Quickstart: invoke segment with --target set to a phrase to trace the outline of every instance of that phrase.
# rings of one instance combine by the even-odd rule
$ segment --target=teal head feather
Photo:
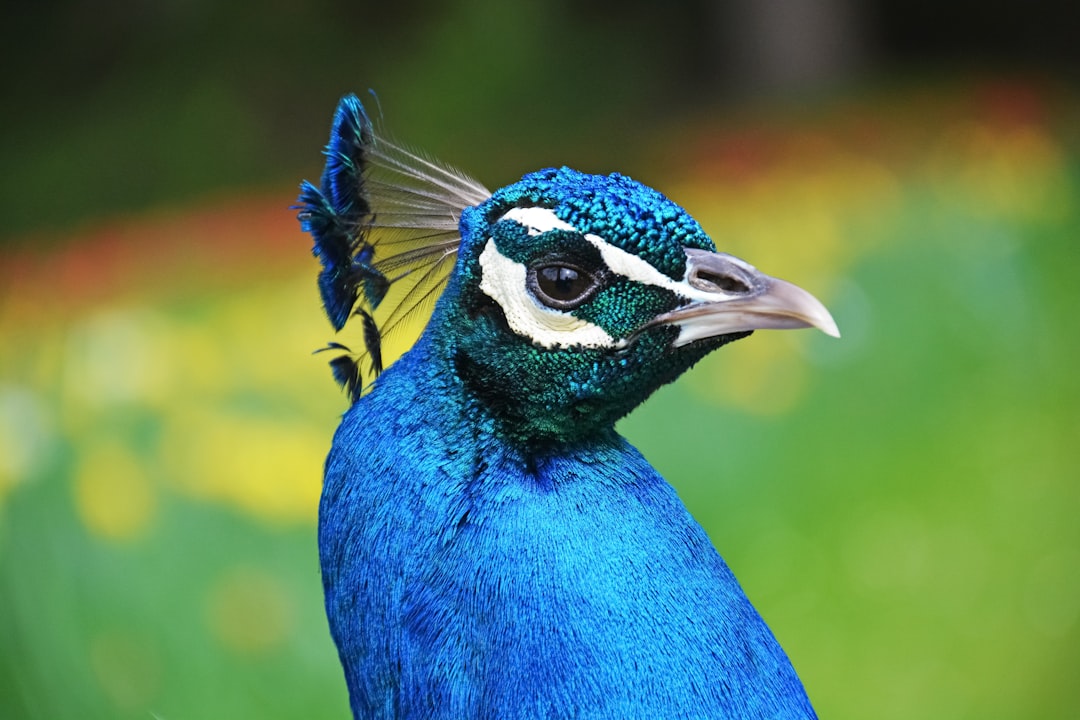
[[[496,192],[488,201],[462,213],[462,240],[457,270],[438,320],[432,323],[435,332],[450,331],[460,378],[491,410],[507,434],[529,443],[565,442],[593,431],[604,431],[661,385],[670,381],[711,350],[744,335],[746,331],[721,334],[689,345],[677,346],[678,326],[653,322],[689,302],[681,290],[687,266],[686,249],[711,251],[714,245],[694,219],[663,195],[622,175],[597,176],[564,168],[540,171]]]

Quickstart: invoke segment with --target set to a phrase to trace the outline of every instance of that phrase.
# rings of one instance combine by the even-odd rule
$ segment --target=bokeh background
[[[345,718],[346,692],[323,618],[314,526],[323,457],[345,402],[315,350],[332,337],[315,293],[315,262],[290,210],[300,178],[316,178],[333,107],[341,93],[375,88],[387,128],[495,188],[541,166],[568,164],[590,172],[623,171],[662,190],[693,212],[722,248],[812,290],[831,307],[844,335],[839,342],[815,333],[760,333],[714,355],[623,422],[621,428],[680,490],[789,652],[823,718],[1071,718],[1080,699],[1080,489],[1080,386],[1076,278],[1080,230],[1080,68],[1071,3],[877,1],[503,2],[496,0],[357,2],[62,0],[8,7],[1,33],[0,223],[0,718]]]

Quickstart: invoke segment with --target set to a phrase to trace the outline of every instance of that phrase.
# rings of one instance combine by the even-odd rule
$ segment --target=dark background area
[[[1075,38],[1077,12],[1073,3],[792,0],[776,3],[691,1],[660,6],[640,0],[579,3],[564,0],[510,4],[487,0],[378,3],[174,0],[163,2],[62,0],[48,4],[18,3],[7,10],[0,49],[4,111],[0,117],[0,151],[6,170],[0,182],[6,220],[0,233],[8,241],[31,230],[67,228],[79,220],[252,186],[291,182],[298,169],[315,173],[311,140],[322,136],[334,100],[346,91],[377,90],[396,135],[421,139],[432,152],[483,177],[509,181],[518,168],[549,164],[567,154],[598,166],[616,166],[624,147],[643,142],[672,119],[706,111],[723,116],[763,102],[805,103],[840,92],[950,73],[999,71],[1048,73],[1068,81],[1076,80],[1080,47]]]

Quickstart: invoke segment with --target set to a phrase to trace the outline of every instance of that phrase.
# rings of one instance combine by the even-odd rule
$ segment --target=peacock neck
[[[575,424],[568,419],[557,424],[537,422],[543,409],[551,413],[552,407],[519,402],[509,391],[504,395],[496,388],[480,385],[471,373],[474,367],[452,338],[430,331],[424,334],[414,347],[380,378],[377,392],[390,391],[398,400],[398,407],[418,417],[438,418],[441,440],[464,447],[477,447],[527,468],[543,462],[544,458],[556,456],[562,457],[625,445],[623,439],[615,432],[613,421],[587,419]]]

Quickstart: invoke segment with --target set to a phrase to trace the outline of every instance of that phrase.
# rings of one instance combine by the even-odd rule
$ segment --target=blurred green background
[[[844,335],[840,342],[812,333],[762,333],[720,351],[622,423],[621,428],[680,490],[792,657],[822,718],[1069,718],[1080,700],[1080,489],[1080,386],[1076,280],[1080,226],[1080,116],[1074,22],[1069,4],[816,1],[687,3],[432,1],[384,3],[64,0],[9,9],[4,22],[0,264],[0,718],[347,718],[346,692],[322,612],[314,523],[323,459],[345,401],[315,350],[332,336],[315,294],[315,262],[290,210],[300,178],[317,178],[333,106],[342,93],[375,88],[391,132],[497,187],[541,166],[568,164],[592,172],[622,171],[658,188],[694,213],[721,248],[812,290],[831,307]]]

